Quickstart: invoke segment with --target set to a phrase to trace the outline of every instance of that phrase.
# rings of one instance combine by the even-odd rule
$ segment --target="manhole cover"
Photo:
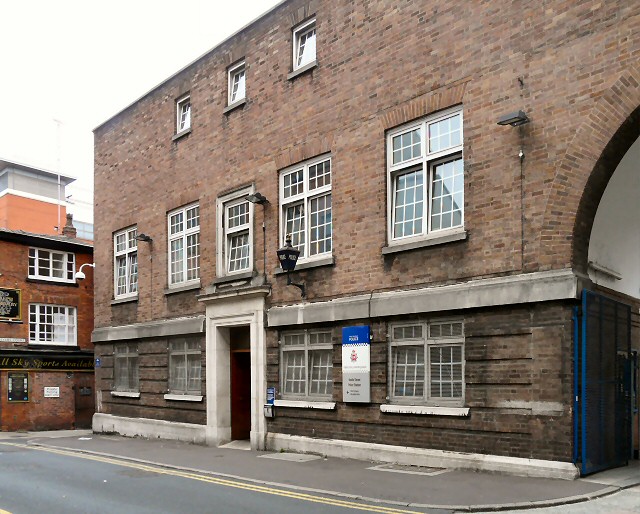
[[[447,469],[429,467],[393,464],[383,464],[371,467],[367,469],[378,471],[392,472],[399,473],[432,476],[438,475],[447,472]]]

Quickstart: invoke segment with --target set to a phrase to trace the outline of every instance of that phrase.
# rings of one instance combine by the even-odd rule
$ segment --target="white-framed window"
[[[200,229],[199,204],[194,204],[173,211],[168,214],[168,266],[169,286],[181,285],[199,280],[200,242]]]
[[[201,395],[201,368],[202,354],[199,340],[190,338],[178,338],[169,341],[169,389],[171,394],[194,395]]]
[[[245,98],[246,90],[245,86],[246,82],[245,61],[243,60],[242,62],[238,63],[229,69],[228,74],[228,105],[234,104]]]
[[[114,295],[115,299],[136,296],[138,289],[138,270],[137,247],[137,228],[133,227],[114,233]]]
[[[57,345],[66,346],[73,345],[77,345],[77,316],[75,307],[64,306],[45,304],[29,304],[29,343],[34,344]]]
[[[388,239],[391,244],[415,240],[462,229],[464,225],[464,169],[462,152],[463,144],[463,129],[462,108],[455,108],[405,125],[389,132],[387,136],[388,206]]]
[[[176,123],[176,133],[183,132],[191,127],[191,106],[190,95],[186,95],[176,100],[176,114],[177,118]]]
[[[136,343],[116,343],[114,346],[114,390],[120,392],[139,392],[139,377],[138,354],[138,348]]]
[[[297,248],[300,252],[299,260],[312,259],[332,254],[332,206],[331,183],[331,156],[322,156],[283,170],[280,174],[281,227],[280,234],[281,246],[284,245],[287,236],[291,237],[293,246]]]
[[[465,383],[464,378],[465,367],[464,352],[464,327],[462,321],[437,321],[439,322],[396,324],[390,326],[389,361],[389,397],[393,403],[418,404],[438,406],[460,406],[464,404]]]
[[[318,400],[331,398],[333,390],[333,353],[332,334],[330,330],[307,330],[303,331],[291,332],[281,334],[280,346],[281,378],[281,389],[283,397],[290,398]]]
[[[313,18],[293,30],[293,69],[294,71],[316,61],[316,20]]]
[[[75,253],[54,251],[40,248],[29,248],[28,278],[60,282],[73,282],[75,271]]]
[[[218,199],[217,204],[218,226],[218,249],[217,272],[218,276],[225,276],[248,272],[253,269],[253,204],[247,200],[247,196],[252,192],[252,188],[245,188]]]

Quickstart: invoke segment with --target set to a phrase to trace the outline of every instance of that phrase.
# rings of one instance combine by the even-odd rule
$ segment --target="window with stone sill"
[[[252,192],[252,188],[247,187],[219,198],[217,202],[218,228],[217,237],[217,273],[218,277],[231,276],[251,271],[253,267],[253,204],[247,200],[247,196]]]
[[[129,343],[118,343],[114,345],[114,389],[118,392],[139,392],[139,380],[138,357],[138,351],[137,344]]]
[[[245,62],[243,61],[228,69],[228,105],[231,105],[244,99],[246,91],[246,83]]]
[[[391,325],[389,348],[389,396],[392,403],[412,405],[445,406],[464,406],[465,383],[464,378],[464,328],[462,320],[438,322],[402,324]]]
[[[200,246],[200,228],[199,205],[193,204],[173,211],[168,214],[168,264],[169,286],[179,286],[197,282],[199,278]]]
[[[293,71],[300,69],[316,60],[316,20],[313,18],[293,30]]]
[[[201,369],[202,353],[199,340],[195,339],[182,338],[178,338],[169,342],[169,390],[171,394],[188,395],[201,395]]]
[[[322,156],[283,170],[280,175],[280,195],[281,217],[280,246],[284,245],[287,237],[291,237],[292,245],[300,251],[299,262],[303,262],[332,255],[332,179],[331,160],[330,156]]]
[[[135,297],[138,291],[138,270],[137,247],[137,227],[127,228],[114,234],[114,298],[117,299]]]
[[[333,390],[333,354],[332,335],[330,330],[322,330],[318,331],[305,331],[282,333],[280,343],[281,382],[282,399],[318,401],[325,401],[331,399]]]
[[[411,242],[463,229],[464,223],[464,170],[462,154],[463,138],[462,109],[457,107],[402,126],[387,133],[388,213],[388,240],[391,245]]]
[[[176,132],[177,134],[187,130],[191,127],[191,104],[189,95],[185,95],[176,101]]]

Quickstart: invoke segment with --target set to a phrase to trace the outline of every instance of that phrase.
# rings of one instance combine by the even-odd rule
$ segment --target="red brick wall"
[[[76,307],[78,319],[77,332],[78,348],[89,350],[93,348],[91,341],[94,308],[93,301],[93,269],[85,267],[86,279],[72,284],[37,281],[28,279],[28,252],[30,246],[6,241],[0,241],[0,256],[2,256],[0,267],[0,287],[21,289],[22,293],[22,323],[14,323],[0,322],[0,338],[23,338],[29,341],[29,303],[44,303]],[[94,262],[90,249],[88,253],[81,253],[75,252],[77,270],[81,264]],[[21,346],[14,343],[0,343],[0,348],[17,348]],[[47,248],[45,244],[33,246],[41,248]]]
[[[583,195],[597,197],[603,183],[584,192],[592,171],[609,140],[640,103],[640,73],[637,66],[640,20],[633,2],[558,1],[545,4],[544,11],[537,3],[421,2],[305,2],[298,0],[287,2],[95,130],[96,238],[96,323],[98,327],[158,319],[204,311],[191,293],[166,298],[167,262],[166,212],[197,200],[201,210],[201,271],[203,285],[215,279],[215,199],[223,192],[252,183],[272,202],[256,210],[255,227],[267,222],[267,271],[273,287],[273,303],[297,301],[298,290],[284,287],[284,277],[273,278],[278,244],[278,171],[284,164],[328,150],[332,151],[335,266],[303,272],[310,301],[370,291],[447,283],[471,277],[500,275],[572,266],[577,251],[573,239],[584,240],[591,228],[575,221]],[[386,243],[386,187],[385,130],[394,124],[461,102],[464,110],[465,220],[469,240],[383,257],[380,250]],[[110,306],[113,293],[112,232],[132,224],[154,238],[153,245],[139,244],[140,298],[136,304]],[[291,65],[291,28],[309,13],[317,14],[318,66],[311,72],[287,81]],[[227,66],[243,56],[247,67],[247,104],[225,115]],[[192,103],[192,133],[173,142],[175,100],[188,90]],[[496,126],[498,116],[519,109],[525,110],[533,122],[520,128]],[[262,238],[256,229],[255,253],[257,270],[262,272]],[[519,148],[525,152],[521,193]]]
[[[8,402],[8,371],[2,370],[0,374],[0,431],[28,431],[70,429],[76,428],[75,412],[76,408],[76,389],[83,385],[93,388],[93,373],[53,372],[28,371],[29,379],[29,402]],[[60,398],[44,398],[44,387],[59,387]],[[90,400],[92,406],[94,402],[92,396]]]

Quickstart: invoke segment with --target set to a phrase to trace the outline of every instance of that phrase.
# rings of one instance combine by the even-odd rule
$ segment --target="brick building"
[[[549,2],[542,8],[517,2],[482,3],[291,1],[281,3],[95,129],[96,241],[95,350],[103,365],[97,370],[95,430],[221,444],[234,439],[250,439],[253,448],[292,449],[417,464],[453,466],[565,477],[626,463],[638,441],[629,382],[639,338],[640,274],[636,259],[640,250],[638,162],[640,126],[640,10],[630,2]],[[295,272],[287,277],[275,254],[289,237],[300,252]],[[262,410],[275,388],[273,418]],[[305,285],[305,296],[287,281]],[[592,388],[610,379],[611,387]]]
[[[59,183],[57,174],[23,165],[1,161],[5,165],[0,172],[0,307],[0,431],[64,429],[90,427],[95,405],[93,350],[91,335],[93,328],[93,281],[91,273],[87,273],[87,281],[76,281],[75,274],[82,265],[93,263],[93,247],[89,242],[77,239],[71,214],[67,215],[64,201],[60,205],[58,198],[64,199],[65,185],[75,180],[62,175]],[[67,220],[59,235],[55,235],[59,212]]]

